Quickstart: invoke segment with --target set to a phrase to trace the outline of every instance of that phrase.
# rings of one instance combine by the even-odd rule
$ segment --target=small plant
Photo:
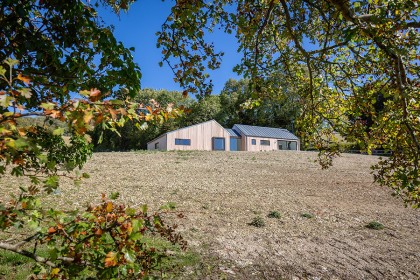
[[[377,230],[381,230],[384,229],[384,225],[379,222],[375,221],[372,221],[368,223],[365,227],[371,229]]]
[[[301,216],[302,217],[309,219],[313,218],[315,216],[309,213],[302,213]]]
[[[257,216],[249,223],[247,224],[253,226],[260,228],[260,227],[264,227],[265,225],[265,223],[262,217],[258,216]]]
[[[167,202],[167,203],[161,206],[160,209],[163,210],[174,210],[176,207],[176,203],[174,202]]]
[[[256,160],[255,156],[254,156],[250,159],[252,160]]]
[[[274,218],[279,219],[281,218],[281,214],[277,211],[272,211],[266,216],[269,218]]]

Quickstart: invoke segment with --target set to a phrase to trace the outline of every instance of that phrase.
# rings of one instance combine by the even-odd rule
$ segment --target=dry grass
[[[168,202],[175,203],[177,211],[182,211],[186,217],[176,220],[193,250],[200,251],[204,259],[212,260],[213,267],[207,277],[216,279],[222,274],[229,278],[252,279],[304,278],[395,279],[420,279],[420,212],[403,206],[401,201],[392,197],[390,191],[373,184],[369,167],[376,161],[376,157],[356,155],[345,155],[337,160],[331,169],[323,172],[314,161],[316,153],[283,151],[254,153],[242,152],[195,152],[182,152],[96,153],[86,166],[85,171],[91,174],[79,190],[69,182],[64,183],[59,194],[54,195],[52,203],[59,203],[68,208],[77,208],[98,200],[100,193],[120,192],[123,203],[139,206],[146,203],[155,209]],[[14,189],[16,182],[14,178],[4,178],[1,185],[3,194]],[[382,230],[371,230],[364,226],[372,221],[378,221],[386,227]],[[266,222],[264,227],[249,226],[250,222],[259,215]],[[281,219],[271,219],[266,216],[274,210],[281,214]],[[193,270],[189,278],[201,278]]]

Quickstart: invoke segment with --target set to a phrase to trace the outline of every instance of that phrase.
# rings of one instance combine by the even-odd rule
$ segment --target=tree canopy
[[[375,180],[381,184],[392,188],[394,193],[415,207],[420,206],[419,158],[420,154],[419,133],[419,49],[420,7],[418,1],[392,0],[371,0],[353,1],[333,0],[323,1],[301,0],[294,1],[276,0],[246,1],[215,0],[211,1],[177,1],[158,35],[158,46],[163,48],[164,60],[173,67],[176,79],[190,91],[205,94],[211,90],[211,84],[204,71],[206,67],[213,68],[218,66],[224,54],[206,40],[206,34],[217,29],[236,36],[243,58],[235,70],[249,79],[254,98],[275,96],[278,88],[270,80],[273,75],[281,75],[281,80],[295,86],[294,90],[298,93],[302,108],[296,123],[306,140],[322,151],[320,162],[325,168],[332,163],[332,158],[338,154],[338,145],[325,139],[334,139],[334,132],[338,132],[348,141],[356,143],[369,153],[374,149],[380,148],[391,151],[392,155],[373,166]]]

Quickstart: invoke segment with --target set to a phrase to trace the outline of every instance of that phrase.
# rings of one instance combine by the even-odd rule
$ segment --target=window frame
[[[226,139],[223,137],[212,137],[212,150],[217,151],[225,151],[226,149]],[[216,149],[215,146],[215,140],[223,140],[223,149]]]
[[[271,146],[271,141],[269,140],[261,139],[260,141],[260,145],[263,146]],[[263,144],[264,143],[266,144]]]
[[[191,146],[191,139],[177,138],[175,138],[175,145],[180,146]],[[185,141],[188,143],[183,142]]]
[[[251,139],[251,145],[256,145],[256,139]]]

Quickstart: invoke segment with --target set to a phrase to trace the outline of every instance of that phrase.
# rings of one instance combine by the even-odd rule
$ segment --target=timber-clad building
[[[200,150],[239,151],[258,151],[281,150],[300,150],[300,143],[298,138],[292,133],[285,129],[279,128],[264,127],[236,124],[230,129],[223,128],[219,123],[214,120],[205,122],[168,132],[147,143],[148,150]]]

